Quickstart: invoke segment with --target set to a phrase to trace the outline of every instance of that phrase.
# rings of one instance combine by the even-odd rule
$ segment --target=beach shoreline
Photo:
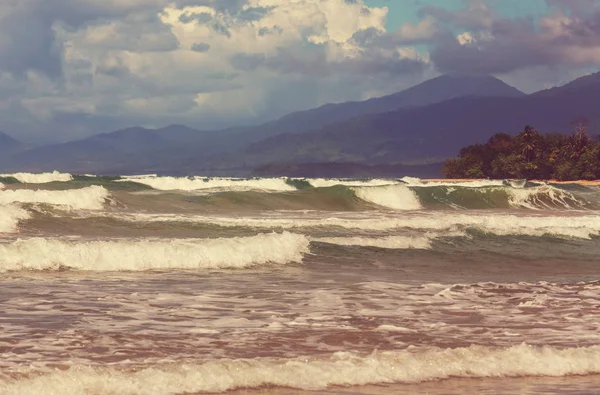
[[[573,184],[587,186],[600,186],[600,180],[577,180],[569,181],[547,180],[527,180],[534,183],[548,183],[560,185],[571,185]],[[444,179],[438,178],[436,179],[424,179],[420,180],[423,182],[442,183],[461,183],[470,182],[493,181],[503,181],[499,179]],[[509,181],[522,181],[514,179],[516,180],[509,179]]]

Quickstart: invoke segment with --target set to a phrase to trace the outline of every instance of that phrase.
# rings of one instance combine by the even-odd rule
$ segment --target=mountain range
[[[145,173],[227,175],[250,175],[253,169],[267,169],[274,175],[295,169],[318,169],[322,174],[324,163],[336,163],[341,176],[340,163],[361,167],[360,174],[370,169],[375,172],[382,169],[381,165],[398,164],[421,166],[429,172],[436,172],[434,164],[456,155],[462,146],[484,141],[497,132],[518,133],[528,123],[543,132],[570,132],[570,122],[581,116],[587,117],[593,126],[600,118],[597,106],[600,101],[600,72],[573,81],[563,86],[527,95],[493,77],[486,75],[443,75],[396,94],[364,101],[330,104],[310,110],[293,113],[266,124],[216,131],[200,131],[181,125],[173,125],[160,129],[130,128],[75,141],[29,149],[6,135],[0,135],[0,165],[4,171],[43,171],[56,170],[80,173],[115,174]],[[320,166],[298,166],[314,163]]]

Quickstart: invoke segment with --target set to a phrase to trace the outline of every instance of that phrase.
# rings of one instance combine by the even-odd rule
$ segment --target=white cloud
[[[65,14],[51,23],[53,39],[60,48],[62,77],[52,79],[41,72],[27,73],[20,97],[21,106],[37,121],[50,125],[70,119],[103,119],[113,119],[115,125],[185,123],[204,128],[219,127],[238,122],[266,120],[300,108],[316,106],[327,102],[360,99],[366,90],[388,93],[411,84],[412,77],[419,79],[428,59],[409,46],[392,44],[380,47],[377,41],[359,41],[354,37],[365,32],[374,37],[384,37],[388,8],[367,7],[362,0],[181,0],[170,3],[160,0],[57,0],[57,6],[72,7],[79,19]],[[427,36],[432,27],[428,21],[395,33],[412,39]],[[33,4],[34,0],[24,0],[20,7]],[[0,14],[7,9],[0,5]]]

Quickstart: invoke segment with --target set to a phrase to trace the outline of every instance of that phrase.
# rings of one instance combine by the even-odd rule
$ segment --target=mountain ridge
[[[25,149],[25,145],[21,142],[9,135],[5,133],[0,131],[0,154],[5,155],[14,153],[21,150]]]
[[[220,131],[201,131],[181,125],[171,125],[162,129],[129,128],[76,141],[29,150],[14,157],[12,164],[15,168],[24,169],[87,172],[136,173],[141,172],[191,174],[197,172],[242,172],[274,162],[353,162],[371,165],[375,164],[412,162],[416,163],[438,161],[456,155],[460,144],[470,144],[478,140],[484,140],[500,128],[502,132],[518,133],[525,123],[534,123],[540,120],[540,114],[557,122],[556,114],[565,113],[558,102],[568,92],[596,91],[596,84],[579,83],[574,87],[558,88],[550,95],[527,95],[493,77],[481,76],[443,75],[398,93],[361,102],[330,104],[314,109],[292,113],[274,121],[254,127],[233,128]],[[478,94],[479,90],[491,86],[490,92],[500,96]],[[353,106],[365,106],[358,110],[352,110]],[[314,115],[324,111],[326,116]],[[376,107],[378,112],[369,113]],[[454,89],[459,84],[462,90]],[[562,120],[553,126],[562,125]],[[431,97],[426,92],[434,92]]]

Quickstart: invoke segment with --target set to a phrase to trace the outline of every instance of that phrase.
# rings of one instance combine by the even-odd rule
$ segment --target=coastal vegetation
[[[570,136],[556,133],[548,134],[541,134],[529,125],[522,132],[515,136],[504,133],[496,134],[489,139],[487,143],[471,145],[461,149],[458,157],[447,161],[443,170],[448,178],[478,178],[507,179],[511,178],[567,181],[578,180],[591,180],[600,179],[600,142],[594,140],[587,133],[587,122],[579,120],[573,123],[575,130]]]

